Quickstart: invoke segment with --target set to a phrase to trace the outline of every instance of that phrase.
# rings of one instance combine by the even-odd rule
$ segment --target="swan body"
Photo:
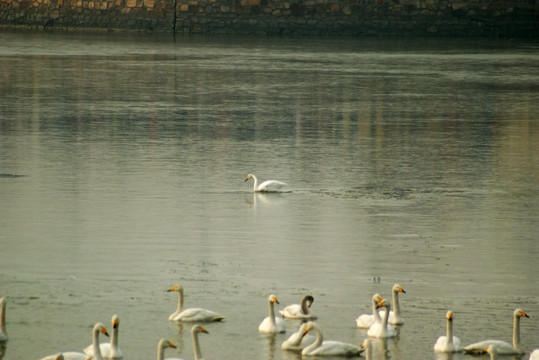
[[[285,325],[284,320],[280,317],[275,316],[274,304],[280,304],[275,296],[276,295],[270,295],[268,298],[269,316],[264,319],[260,324],[258,329],[260,333],[285,333]]]
[[[448,311],[446,315],[447,327],[446,336],[440,336],[437,340],[434,346],[434,351],[442,353],[454,352],[458,352],[464,350],[460,339],[453,335],[453,315],[452,311]]]
[[[396,336],[396,332],[393,326],[388,324],[389,314],[390,308],[390,304],[387,300],[383,300],[379,303],[378,308],[385,307],[385,312],[383,313],[381,323],[374,323],[369,329],[367,333],[368,336],[378,338],[390,338]]]
[[[224,320],[224,316],[220,315],[220,314],[213,311],[201,308],[193,308],[183,309],[183,287],[178,284],[166,291],[171,292],[178,292],[178,306],[176,311],[168,317],[170,321],[193,322],[207,322],[220,321]]]
[[[516,355],[525,353],[520,349],[520,317],[529,317],[525,312],[520,309],[515,309],[513,313],[513,343],[512,345],[504,341],[498,340],[486,340],[474,343],[469,345],[464,348],[464,351],[468,353],[473,353],[477,354],[484,353],[485,349],[489,348],[492,344],[493,349],[491,350],[497,354],[504,355]]]
[[[309,321],[306,325],[305,332],[315,332],[316,336],[315,342],[306,347],[302,351],[302,355],[309,356],[356,356],[361,354],[364,350],[361,346],[337,341],[328,340],[324,341],[322,333],[316,323]]]
[[[534,349],[536,350],[533,350],[530,354],[529,360],[539,360],[539,349]]]
[[[100,347],[101,353],[104,358],[111,359],[123,359],[123,354],[121,350],[118,346],[119,319],[119,317],[115,314],[112,318],[111,322],[113,328],[110,343],[100,343]],[[93,344],[84,349],[84,353],[92,357],[94,357]]]
[[[5,321],[6,301],[4,297],[0,298],[0,342],[4,342],[8,340],[8,337],[5,326]]]
[[[92,336],[93,340],[92,345],[94,353],[93,360],[103,360],[103,358],[100,350],[99,341],[99,334],[101,333],[105,335],[105,336],[109,336],[106,329],[103,324],[99,323],[94,325],[92,332]],[[68,351],[70,352],[62,352],[64,360],[86,360],[91,357],[86,354],[82,352]],[[41,359],[42,360],[49,360],[56,359],[56,355],[50,355]]]
[[[55,355],[51,355],[41,359],[42,360],[65,360],[63,354],[64,353],[59,353]],[[91,358],[89,357],[87,357],[87,360],[91,360]]]
[[[297,332],[293,333],[288,339],[283,342],[281,347],[283,350],[296,351],[300,351],[307,346],[311,344],[315,341],[315,336],[306,333],[305,328],[306,330],[307,323],[303,322],[300,326]]]
[[[372,298],[372,314],[360,314],[356,320],[357,327],[367,329],[371,327],[375,323],[380,323],[381,319],[378,310],[378,303],[383,300],[378,293],[375,293]]]
[[[296,319],[308,320],[309,319],[317,319],[317,316],[311,313],[309,309],[314,301],[314,298],[310,295],[306,295],[301,300],[300,304],[293,304],[286,306],[283,310],[279,311],[283,318]]]
[[[166,339],[161,339],[158,344],[157,360],[164,360],[164,350],[167,348],[177,348],[173,343]],[[167,360],[181,360],[183,359],[175,358],[167,358]]]
[[[253,191],[254,192],[279,192],[283,187],[287,185],[286,183],[276,180],[269,180],[262,182],[259,186],[258,184],[258,180],[256,176],[252,174],[248,174],[243,182],[247,181],[252,178],[254,180]]]

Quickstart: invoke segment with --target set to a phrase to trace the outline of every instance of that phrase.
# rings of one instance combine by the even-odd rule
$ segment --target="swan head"
[[[384,307],[382,308],[387,308],[385,309],[389,310],[391,306],[389,301],[385,299],[380,299],[377,307],[378,309]]]
[[[182,286],[179,284],[177,284],[171,288],[166,291],[168,292],[182,292],[183,290]]]
[[[271,294],[268,298],[269,303],[280,304],[275,295]]]
[[[446,315],[446,319],[449,321],[452,321],[453,319],[453,315],[452,311],[447,311]]]
[[[256,177],[252,174],[248,174],[245,179],[244,182],[249,180],[250,179]]]
[[[310,308],[314,301],[314,297],[311,295],[307,295],[303,297],[302,302],[302,303],[306,303],[308,308]]]
[[[406,292],[399,284],[395,284],[392,289],[392,291],[396,293],[400,292],[402,293],[406,293]]]
[[[315,322],[311,321],[309,321],[305,323],[305,328],[303,334],[305,335],[310,331],[316,329],[318,329],[318,327]]]
[[[159,343],[159,348],[177,348],[173,343],[166,339],[161,339]]]
[[[371,347],[371,342],[369,338],[365,338],[360,345],[362,348],[366,350],[366,349]]]
[[[64,360],[64,357],[62,353],[58,353],[57,356],[56,354],[54,359],[57,360]]]
[[[529,316],[522,310],[518,308],[514,310],[514,316],[519,317],[528,317],[529,319]]]
[[[119,326],[119,317],[115,314],[114,316],[113,314],[112,321],[113,329],[117,329]]]
[[[383,299],[381,297],[379,293],[375,293],[372,298],[372,302],[376,304],[380,303]]]
[[[191,330],[192,334],[197,334],[202,332],[203,333],[209,334],[209,333],[205,328],[200,325],[196,324],[198,325],[194,325]]]
[[[97,323],[94,327],[94,332],[100,333],[99,332],[108,337],[109,335],[106,328],[105,328],[103,324],[99,323]]]

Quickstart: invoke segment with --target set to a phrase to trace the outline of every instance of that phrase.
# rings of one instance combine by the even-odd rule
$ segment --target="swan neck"
[[[385,312],[383,316],[382,323],[382,325],[383,329],[387,330],[389,317],[390,309],[390,307],[388,306],[385,307]]]
[[[453,325],[451,320],[449,318],[447,321],[447,342],[448,346],[451,346],[453,343]]]
[[[252,175],[252,177],[254,181],[253,187],[253,191],[256,192],[258,184],[258,180],[256,176]]]
[[[202,356],[199,342],[198,337],[198,333],[196,332],[192,332],[192,339],[193,343],[194,355],[195,360],[201,360],[202,358]]]
[[[162,341],[160,341],[158,348],[157,356],[157,360],[164,360],[164,342]]]
[[[94,354],[94,359],[97,360],[102,360],[102,356],[100,348],[99,339],[100,328],[96,326],[93,331],[93,339],[92,343]]]
[[[113,326],[113,331],[111,337],[111,347],[113,348],[117,348],[118,344],[118,339],[119,331],[118,326],[117,324],[114,328]]]
[[[376,323],[380,323],[381,321],[381,320],[377,304],[377,300],[373,299],[372,304],[372,311],[375,324]]]
[[[520,346],[520,327],[519,325],[520,321],[520,317],[516,315],[514,316],[513,331],[513,346],[518,352],[522,352]]]
[[[178,314],[182,312],[183,310],[184,299],[183,298],[183,288],[180,288],[178,292],[178,303],[177,312]]]
[[[268,302],[269,310],[269,316],[271,324],[275,325],[276,323],[275,316],[274,303],[271,301]]]
[[[5,333],[5,316],[6,306],[4,301],[2,301],[0,308],[0,331],[3,333]]]
[[[303,298],[300,305],[301,305],[301,310],[302,314],[307,315],[309,312],[307,305],[307,299],[305,298]]]
[[[392,296],[393,305],[394,315],[397,319],[400,314],[400,308],[398,296],[398,289],[397,291],[393,291]]]
[[[314,342],[310,345],[305,348],[304,349],[302,353],[304,353],[308,354],[313,350],[321,346],[323,342],[323,336],[321,332],[317,326],[313,325],[312,328],[314,330],[316,334],[316,338]]]

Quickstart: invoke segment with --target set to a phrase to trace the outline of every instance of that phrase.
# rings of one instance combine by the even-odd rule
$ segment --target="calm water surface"
[[[370,310],[370,298],[375,291],[389,298],[392,285],[398,282],[407,292],[400,297],[405,322],[397,338],[375,343],[375,359],[473,359],[464,355],[435,357],[432,348],[437,337],[445,333],[445,311],[453,309],[455,331],[465,344],[493,337],[511,342],[512,312],[518,306],[531,316],[521,321],[521,343],[526,351],[539,347],[539,118],[539,44],[515,41],[307,39],[203,37],[182,38],[106,35],[0,33],[0,294],[7,299],[7,329],[10,339],[1,350],[4,360],[34,359],[63,350],[81,350],[91,342],[91,326],[98,321],[110,326],[111,315],[120,315],[120,344],[126,360],[155,359],[157,340],[166,336],[180,347],[166,355],[193,358],[189,328],[168,322],[178,298],[165,290],[180,282],[186,290],[186,305],[206,307],[226,315],[226,322],[206,326],[211,334],[199,336],[206,359],[301,359],[280,349],[281,342],[299,326],[287,321],[287,334],[270,337],[258,334],[257,326],[267,314],[267,295],[276,294],[283,308],[308,293],[316,298],[312,307],[326,338],[359,344],[367,333],[355,327],[355,317]],[[251,183],[242,182],[247,173],[288,182],[290,193],[253,196]]]

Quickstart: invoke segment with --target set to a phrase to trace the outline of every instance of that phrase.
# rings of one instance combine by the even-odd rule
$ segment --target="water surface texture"
[[[158,339],[166,337],[179,346],[165,355],[193,359],[189,325],[178,326],[167,320],[178,304],[176,294],[165,291],[178,282],[184,286],[187,305],[209,308],[226,316],[226,322],[206,325],[210,334],[199,335],[205,359],[281,360],[302,358],[282,351],[279,344],[299,326],[295,321],[287,321],[287,333],[271,336],[258,334],[258,325],[268,313],[267,296],[277,294],[281,308],[310,293],[315,299],[312,309],[326,338],[360,344],[367,331],[356,328],[355,317],[369,311],[373,292],[390,299],[392,284],[399,283],[407,292],[399,297],[405,322],[395,339],[374,343],[375,359],[474,359],[464,354],[436,357],[432,348],[437,337],[445,333],[445,312],[454,311],[454,332],[466,344],[489,338],[511,341],[513,309],[520,307],[531,316],[521,321],[521,344],[526,353],[539,346],[539,66],[539,44],[519,41],[341,39],[204,37],[180,38],[114,35],[34,34],[0,33],[0,294],[7,299],[7,344],[1,348],[4,360],[35,359],[64,350],[81,350],[90,344],[92,324],[100,321],[109,327],[113,313],[121,318],[119,342],[126,360],[155,359]],[[252,182],[242,182],[247,174],[288,182],[290,193],[252,195]]]

